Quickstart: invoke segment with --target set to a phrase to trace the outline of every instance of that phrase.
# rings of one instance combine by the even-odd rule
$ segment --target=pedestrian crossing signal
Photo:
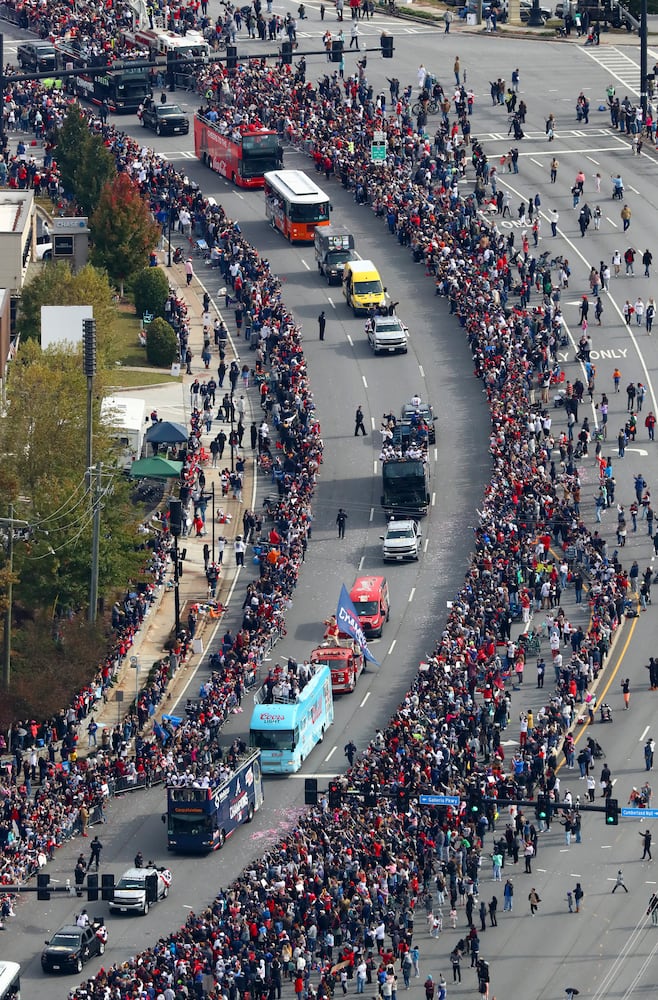
[[[606,825],[618,825],[619,817],[619,811],[618,800],[607,797],[605,805],[605,815]]]
[[[93,902],[97,901],[99,897],[99,876],[95,873],[89,873],[87,876],[87,897],[88,901]]]

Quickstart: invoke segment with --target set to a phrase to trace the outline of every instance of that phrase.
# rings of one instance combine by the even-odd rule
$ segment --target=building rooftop
[[[0,233],[22,233],[30,224],[34,198],[32,190],[1,190],[0,195]]]

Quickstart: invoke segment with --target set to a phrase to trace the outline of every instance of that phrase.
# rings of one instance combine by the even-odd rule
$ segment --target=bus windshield
[[[168,825],[168,835],[185,835],[198,836],[207,831],[212,831],[213,827],[212,817],[208,814],[202,815],[197,814],[192,815],[173,812],[169,814]]]
[[[275,135],[250,136],[245,135],[242,142],[242,156],[241,171],[243,177],[262,177],[266,173],[276,169],[279,164],[280,159],[279,136]]]
[[[316,204],[308,204],[290,203],[289,217],[292,222],[321,222],[329,219],[329,206],[327,202]]]
[[[265,750],[293,750],[295,747],[295,735],[293,730],[267,730],[269,731],[251,729],[250,734],[250,745]]]

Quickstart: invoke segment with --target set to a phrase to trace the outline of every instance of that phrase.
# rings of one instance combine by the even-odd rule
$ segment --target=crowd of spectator
[[[378,732],[341,782],[344,796],[341,806],[323,796],[273,848],[177,930],[124,965],[104,970],[72,993],[107,1000],[153,996],[277,997],[282,977],[299,977],[309,996],[328,997],[335,983],[334,964],[345,959],[350,974],[364,962],[368,981],[411,949],[419,908],[436,906],[435,889],[454,903],[467,885],[477,888],[485,842],[493,846],[497,819],[504,810],[512,843],[531,823],[524,809],[497,803],[534,797],[541,789],[555,806],[561,799],[556,769],[564,735],[565,704],[575,706],[582,674],[589,685],[599,670],[625,609],[625,574],[599,534],[588,531],[574,497],[579,468],[570,442],[561,454],[550,431],[537,433],[535,387],[549,363],[555,301],[545,280],[535,310],[513,299],[521,260],[496,227],[477,212],[477,198],[457,183],[469,170],[463,138],[468,112],[464,93],[458,87],[433,141],[412,117],[409,100],[391,83],[391,106],[368,85],[364,59],[353,78],[325,77],[317,89],[286,67],[248,66],[239,74],[218,73],[203,85],[244,115],[254,104],[263,123],[273,123],[287,140],[305,143],[316,168],[353,190],[356,203],[372,210],[432,277],[464,332],[490,408],[492,476],[482,503],[472,559],[443,629],[392,720]],[[121,168],[136,178],[155,211],[189,211],[195,233],[220,249],[224,276],[236,290],[232,264],[238,261],[242,295],[248,299],[269,369],[270,387],[297,416],[285,429],[276,525],[285,541],[275,563],[263,560],[260,578],[252,585],[253,609],[283,607],[292,594],[312,521],[310,502],[322,447],[298,329],[283,303],[277,278],[222,210],[170,166],[111,127],[104,132]],[[544,609],[556,682],[544,708],[528,723],[522,748],[508,767],[501,737],[511,717],[510,670],[522,681],[526,655],[510,638],[511,621]],[[216,673],[185,721],[149,742],[155,752],[173,761],[172,741],[186,732],[192,745],[203,746],[227,698],[239,698],[251,632],[240,643],[229,634],[217,652]],[[592,625],[574,642],[559,598],[576,572],[588,579]],[[374,128],[385,131],[389,151],[386,164],[370,164],[370,142]],[[420,807],[418,797],[423,791],[458,796],[459,808]],[[68,786],[51,790],[50,812],[66,815]],[[477,142],[471,148],[471,169],[482,180],[488,159]],[[376,806],[345,795],[353,785],[375,789]],[[483,804],[476,822],[465,807],[474,795]],[[573,655],[564,663],[562,651],[568,638]],[[21,802],[31,812],[29,794]]]

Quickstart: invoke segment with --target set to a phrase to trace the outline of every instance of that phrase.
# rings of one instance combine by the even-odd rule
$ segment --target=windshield
[[[170,814],[168,822],[168,831],[169,835],[177,835],[200,836],[213,830],[212,818],[208,815]]]
[[[378,614],[379,608],[378,601],[366,601],[358,603],[356,606],[359,617],[364,616],[373,616]]]
[[[73,932],[67,933],[63,933],[59,932],[54,936],[50,942],[50,946],[75,948],[79,945],[80,935]]]
[[[353,252],[349,250],[332,250],[327,253],[326,260],[332,263],[345,263],[353,258]]]
[[[396,539],[404,539],[413,537],[413,533],[410,529],[406,528],[404,529],[389,529],[387,533],[387,540]]]
[[[116,886],[117,889],[140,890],[145,889],[145,879],[129,878],[121,878]]]
[[[329,219],[329,205],[326,201],[318,204],[291,204],[289,208],[289,217],[292,222],[321,222]]]
[[[403,461],[399,462],[388,462],[383,465],[383,473],[384,479],[391,480],[424,478],[423,464],[419,461]]]
[[[375,294],[382,294],[382,285],[380,279],[375,279],[368,281],[354,281],[354,291],[356,295]]]
[[[242,146],[241,175],[246,178],[260,176],[268,172],[276,170],[279,165],[280,159],[279,140],[277,135],[267,135],[263,136],[244,136]]]
[[[265,750],[293,750],[295,746],[294,733],[292,730],[256,730],[252,729],[250,732],[250,745]]]

